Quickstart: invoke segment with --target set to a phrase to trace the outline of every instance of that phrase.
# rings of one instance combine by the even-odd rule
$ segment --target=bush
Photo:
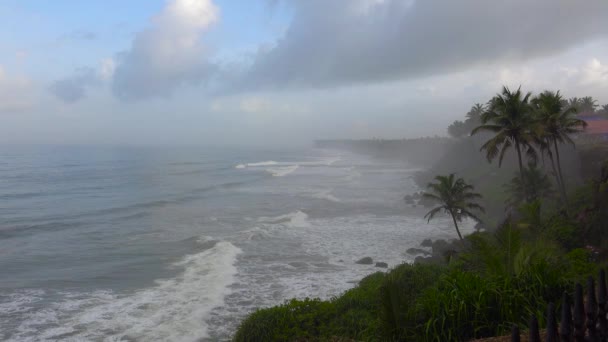
[[[251,342],[264,341],[291,341],[300,339],[309,340],[330,340],[335,336],[372,341],[378,334],[378,310],[379,306],[378,291],[385,277],[384,273],[378,272],[363,279],[358,286],[329,301],[322,301],[318,299],[292,300],[276,307],[258,310],[249,316],[240,326],[233,340]]]
[[[413,337],[415,331],[419,325],[423,323],[416,315],[416,303],[418,298],[424,290],[436,284],[441,274],[445,268],[437,265],[427,264],[403,264],[391,271],[386,277],[383,284],[380,289],[380,299],[381,305],[380,316],[382,327],[382,334],[386,339],[395,340],[407,340]]]
[[[294,299],[280,306],[259,310],[250,315],[240,326],[234,338],[234,341],[252,342],[257,341],[292,341],[294,337],[309,338],[320,336],[322,332],[326,329],[326,326],[335,315],[333,304],[316,299],[295,300]]]

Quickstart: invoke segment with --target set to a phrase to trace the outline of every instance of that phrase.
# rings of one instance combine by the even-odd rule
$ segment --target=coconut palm
[[[507,204],[512,207],[516,207],[527,199],[532,202],[554,195],[551,182],[547,175],[540,170],[533,164],[529,164],[528,168],[524,169],[525,189],[527,189],[527,195],[524,191],[524,187],[519,177],[514,177],[511,182],[505,185],[505,189],[510,195],[507,201]]]
[[[545,142],[548,146],[548,155],[553,163],[553,151],[556,155],[555,166],[558,182],[564,201],[567,201],[566,188],[562,172],[560,155],[558,145],[566,142],[575,145],[574,141],[569,136],[579,132],[587,126],[586,122],[576,117],[577,108],[569,106],[564,107],[564,101],[559,91],[555,92],[545,91],[532,100],[535,108],[537,119],[537,138]],[[582,98],[590,100],[590,98]]]
[[[485,106],[479,103],[476,103],[466,115],[467,120],[465,121],[470,122],[472,122],[476,124],[477,124],[481,121],[481,117],[482,115],[485,111]]]
[[[423,197],[435,201],[441,205],[428,212],[425,216],[429,221],[434,218],[436,214],[443,211],[451,216],[457,233],[461,241],[463,240],[458,224],[463,219],[468,217],[480,221],[480,220],[472,211],[477,210],[481,212],[485,212],[484,208],[474,202],[475,199],[482,198],[480,194],[473,192],[473,186],[467,183],[461,178],[456,178],[454,173],[447,176],[443,176],[439,175],[435,177],[436,183],[428,183],[429,192],[423,193]]]
[[[529,102],[532,93],[524,94],[519,87],[514,93],[504,86],[501,94],[497,94],[488,104],[488,109],[483,113],[481,118],[482,124],[474,129],[471,134],[475,134],[481,131],[488,131],[496,134],[482,146],[480,150],[485,150],[488,161],[491,161],[498,156],[500,167],[506,153],[510,148],[514,147],[517,153],[520,177],[525,186],[524,175],[524,170],[522,154],[522,149],[529,156],[527,157],[534,159],[536,155],[532,145],[534,135],[530,133],[534,123],[532,112],[532,107]]]
[[[593,99],[591,96],[587,96],[580,99],[579,110],[583,113],[595,113],[596,108],[598,107],[597,100]]]
[[[555,163],[553,149],[553,133],[556,129],[557,124],[557,120],[560,114],[565,111],[576,111],[575,107],[569,106],[570,102],[563,99],[559,91],[555,92],[545,91],[531,100],[534,107],[536,120],[535,133],[535,143],[540,150],[542,155],[547,155],[550,161],[553,173],[564,203],[566,202],[565,188]]]

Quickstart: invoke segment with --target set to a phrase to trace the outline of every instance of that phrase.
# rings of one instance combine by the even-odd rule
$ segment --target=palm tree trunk
[[[529,195],[527,190],[527,186],[525,180],[523,168],[523,164],[522,159],[520,146],[519,141],[515,141],[518,158],[519,165],[520,177],[522,185],[522,189],[523,189],[526,201],[528,203]]]
[[[561,169],[561,164],[559,151],[556,138],[553,140],[554,144],[554,148],[556,153],[557,165],[558,174],[561,182],[561,190],[563,194],[564,198],[566,202],[565,204],[567,205],[567,195],[564,181]]]
[[[450,214],[452,217],[454,225],[460,240],[463,241],[463,238],[459,230],[459,229],[456,218],[455,217],[454,213],[450,210]]]
[[[554,176],[556,180],[556,183],[563,201],[565,205],[567,201],[567,200],[562,182],[558,173],[553,156],[551,152],[551,148],[549,144],[548,147],[549,151],[548,156],[550,160],[553,173]]]

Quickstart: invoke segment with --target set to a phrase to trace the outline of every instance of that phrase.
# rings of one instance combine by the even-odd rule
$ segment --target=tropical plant
[[[519,177],[514,177],[511,182],[505,185],[506,190],[510,195],[507,202],[510,206],[516,206],[527,200],[531,202],[552,196],[554,193],[551,182],[546,174],[543,173],[535,164],[531,163],[524,171],[524,184],[522,184],[522,179]]]
[[[436,214],[443,211],[451,216],[457,233],[461,241],[464,240],[457,224],[465,218],[471,218],[477,221],[481,220],[472,212],[476,210],[481,212],[485,212],[484,208],[473,201],[482,197],[480,194],[473,192],[474,187],[466,182],[461,178],[456,178],[453,173],[447,176],[443,176],[439,175],[435,177],[436,183],[428,183],[429,192],[423,193],[423,197],[438,202],[440,205],[428,212],[425,216],[429,221],[434,218]]]
[[[608,104],[606,104],[601,106],[601,110],[599,111],[601,115],[605,116],[603,117],[608,117]]]
[[[466,115],[467,120],[466,121],[467,123],[471,122],[475,124],[477,126],[481,122],[481,118],[482,114],[486,111],[485,105],[478,103],[476,103]]]
[[[449,126],[448,129],[448,134],[453,137],[456,138],[460,138],[468,134],[470,131],[467,126],[463,121],[454,121],[454,123]]]
[[[579,108],[580,112],[587,113],[594,113],[597,107],[598,107],[597,100],[593,99],[590,95],[585,97],[581,98],[579,104]]]
[[[570,137],[570,135],[578,132],[582,129],[587,126],[586,122],[576,117],[577,107],[564,107],[565,102],[559,91],[557,92],[545,91],[532,100],[534,106],[537,124],[535,133],[538,144],[547,154],[551,161],[557,181],[564,203],[567,203],[567,199],[566,188],[562,171],[559,148],[559,144],[567,142],[575,146],[574,142]],[[581,102],[592,101],[591,97],[585,97]],[[555,153],[556,161],[553,160],[553,153]]]
[[[578,112],[583,113],[594,113],[598,106],[597,101],[590,96],[585,97],[581,98],[574,97],[567,100],[567,106],[575,108]]]
[[[517,153],[520,176],[524,185],[524,170],[522,154],[523,148],[530,159],[535,159],[536,153],[532,146],[533,138],[531,131],[533,124],[532,107],[529,102],[532,93],[524,94],[519,87],[514,93],[504,86],[502,92],[490,100],[487,110],[483,113],[481,118],[482,124],[473,130],[471,134],[475,134],[481,131],[488,131],[496,134],[482,146],[481,151],[485,150],[488,161],[491,161],[498,156],[500,167],[506,153],[510,148],[514,147]]]

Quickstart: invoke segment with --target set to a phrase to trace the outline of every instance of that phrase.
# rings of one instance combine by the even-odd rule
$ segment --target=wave
[[[281,164],[275,161],[263,161],[265,162],[248,163],[244,164],[240,164],[236,166],[237,169],[241,169],[249,167],[257,167],[272,166]]]
[[[210,248],[199,253],[186,256],[172,266],[183,268],[183,272],[174,278],[158,281],[156,286],[136,292],[128,296],[121,296],[108,291],[80,294],[71,294],[63,301],[43,310],[32,310],[20,324],[15,334],[11,335],[12,341],[51,341],[63,339],[112,341],[131,340],[158,341],[195,341],[208,338],[208,326],[206,322],[210,317],[212,310],[224,304],[224,299],[230,292],[229,285],[234,282],[237,271],[235,264],[238,256],[242,251],[231,243],[224,241],[218,241]],[[202,239],[200,243],[209,244],[209,239]]]
[[[338,203],[342,202],[341,200],[332,194],[333,189],[329,189],[325,190],[322,190],[311,195],[309,195],[313,198],[328,200],[329,201]]]
[[[261,167],[274,166],[282,166],[286,167],[291,166],[330,166],[337,162],[341,160],[341,157],[335,157],[333,158],[325,158],[315,161],[300,161],[284,162],[270,161],[266,161],[251,163],[242,163],[235,166],[236,169],[257,168]]]
[[[283,167],[271,168],[264,170],[269,173],[274,177],[283,177],[288,175],[296,171],[299,167],[299,165],[295,165],[291,166]]]
[[[308,220],[309,216],[305,213],[301,211],[296,211],[285,215],[281,215],[276,217],[260,217],[257,221],[261,223],[272,224],[282,224],[288,227],[299,228],[312,226]]]

